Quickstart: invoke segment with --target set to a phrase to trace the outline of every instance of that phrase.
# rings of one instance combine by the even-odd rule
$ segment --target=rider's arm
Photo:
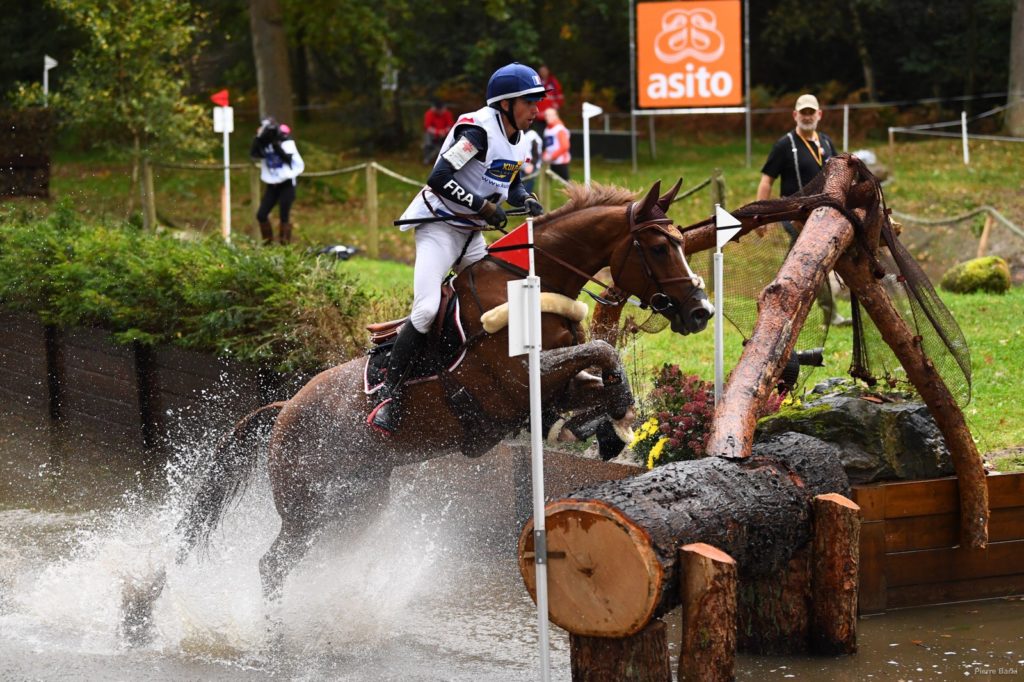
[[[455,141],[450,148],[440,155],[427,181],[428,185],[434,193],[454,203],[463,205],[475,212],[479,212],[485,203],[486,198],[472,194],[461,185],[455,177],[455,173],[473,158],[486,158],[487,144],[486,132],[478,126],[464,125],[456,129]]]
[[[527,199],[530,195],[527,191],[521,179],[522,171],[516,173],[510,185],[507,202],[513,206],[522,207]]]

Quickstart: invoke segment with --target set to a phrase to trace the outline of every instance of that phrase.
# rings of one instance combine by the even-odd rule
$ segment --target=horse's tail
[[[230,502],[245,490],[258,461],[259,445],[260,438],[275,421],[285,402],[274,402],[259,408],[238,421],[233,429],[221,439],[200,476],[197,490],[184,518],[178,523],[178,530],[183,534],[177,560],[182,562],[197,545],[205,545],[208,541],[210,533],[217,527]]]

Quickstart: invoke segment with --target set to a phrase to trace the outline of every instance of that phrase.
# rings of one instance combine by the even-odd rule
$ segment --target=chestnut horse
[[[347,524],[363,523],[387,501],[392,468],[461,451],[474,457],[529,423],[528,363],[524,357],[509,357],[507,329],[484,333],[480,315],[507,302],[507,283],[525,274],[490,256],[465,269],[454,282],[466,335],[464,358],[443,381],[421,381],[405,386],[402,427],[389,437],[367,426],[366,417],[375,404],[364,388],[365,356],[320,373],[288,401],[266,405],[244,418],[220,444],[198,479],[196,498],[180,526],[183,536],[179,559],[183,560],[197,543],[205,541],[231,499],[244,487],[258,461],[259,437],[270,426],[268,467],[276,508],[283,522],[278,537],[259,563],[265,594],[277,597],[288,572],[305,553],[317,532],[327,523],[341,518]],[[535,220],[536,270],[544,290],[575,300],[592,275],[609,266],[621,301],[629,295],[669,318],[673,331],[684,334],[703,330],[714,311],[703,292],[703,281],[690,270],[681,248],[681,235],[665,214],[681,183],[659,198],[659,182],[638,202],[630,191],[614,187],[570,185],[568,204]],[[604,411],[629,431],[632,397],[616,351],[604,341],[583,342],[579,323],[553,313],[543,314],[542,399],[547,409]],[[158,579],[143,600],[151,602],[160,591]],[[141,607],[126,599],[126,609]],[[599,368],[600,377],[585,371]]]

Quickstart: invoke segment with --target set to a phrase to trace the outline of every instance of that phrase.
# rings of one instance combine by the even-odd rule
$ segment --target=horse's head
[[[691,270],[684,255],[681,233],[665,214],[681,185],[681,180],[664,195],[659,197],[660,181],[655,183],[643,199],[628,206],[629,235],[616,249],[611,258],[612,276],[617,287],[639,298],[642,304],[667,317],[674,332],[682,334],[696,333],[704,329],[714,313],[714,308],[708,300],[704,290],[704,281]]]

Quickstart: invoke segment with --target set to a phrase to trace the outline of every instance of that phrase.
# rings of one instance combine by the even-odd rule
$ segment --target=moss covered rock
[[[800,406],[788,406],[777,413],[759,420],[755,439],[759,441],[778,434],[794,432],[816,437],[839,447],[844,468],[852,484],[895,479],[911,480],[949,475],[954,472],[950,456],[941,433],[923,402],[916,398],[900,394],[879,394],[841,382],[819,384]]]
[[[955,266],[945,273],[941,279],[940,286],[945,290],[957,293],[968,293],[979,292],[1004,293],[1010,289],[1011,279],[1009,267],[1005,260],[996,256],[987,256],[966,261]]]

